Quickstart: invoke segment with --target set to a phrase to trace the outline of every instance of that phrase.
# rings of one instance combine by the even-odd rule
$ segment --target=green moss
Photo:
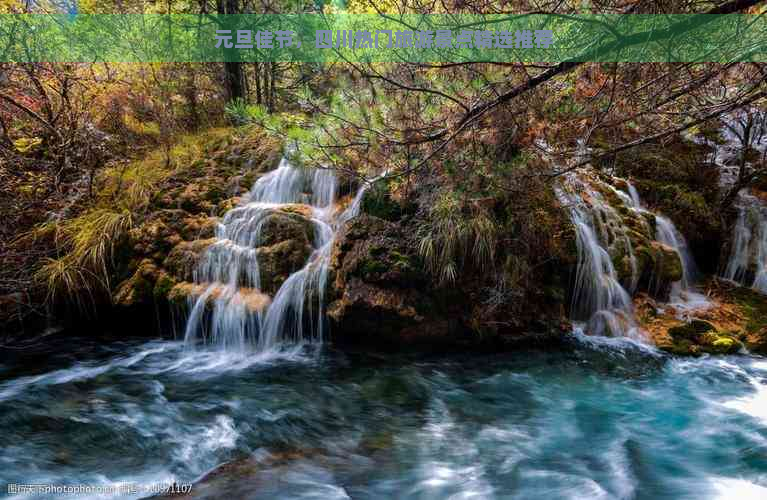
[[[670,283],[681,280],[683,276],[683,269],[681,260],[677,252],[670,248],[659,243],[653,242],[650,247],[654,249],[656,256],[656,262],[655,273],[660,281],[666,283]]]
[[[220,201],[225,198],[226,194],[224,190],[219,186],[209,186],[207,193],[205,195],[205,199],[214,203],[218,203]]]
[[[382,262],[378,260],[370,259],[364,262],[360,267],[360,272],[362,276],[364,276],[386,272],[387,266]]]
[[[676,339],[671,343],[664,344],[658,346],[660,349],[673,355],[686,356],[698,354],[698,347],[690,341],[685,339]]]
[[[692,340],[697,339],[701,335],[711,331],[716,331],[716,328],[710,323],[706,321],[697,319],[693,319],[688,323],[674,327],[669,328],[668,332],[671,337],[676,339],[677,338]]]
[[[372,244],[369,250],[369,254],[373,257],[377,257],[383,254],[386,250],[383,246],[374,244],[373,246]]]
[[[566,295],[565,289],[560,286],[551,285],[543,288],[543,293],[546,298],[555,303],[560,303],[564,302]]]
[[[393,184],[391,180],[387,182],[378,182],[371,187],[364,196],[362,201],[361,210],[366,213],[379,218],[390,221],[399,221],[404,215],[414,213],[416,208],[414,204],[406,202],[402,203],[392,198]]]
[[[747,322],[745,327],[747,332],[759,332],[767,327],[767,298],[748,288],[742,287],[738,287],[733,290],[732,295],[736,302],[741,308],[747,318]]]
[[[711,344],[712,349],[716,352],[724,354],[727,353],[735,352],[739,349],[739,345],[734,339],[727,337],[719,337],[714,340]]]
[[[163,273],[158,279],[154,286],[153,293],[154,297],[156,301],[162,301],[167,299],[172,288],[177,284],[176,280],[167,274]]]

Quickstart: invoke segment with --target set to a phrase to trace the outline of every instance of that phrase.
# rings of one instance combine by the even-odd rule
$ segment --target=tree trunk
[[[270,66],[270,80],[271,82],[269,96],[269,111],[273,112],[275,108],[275,94],[277,74],[277,63],[271,61]]]
[[[259,62],[254,63],[255,73],[255,82],[256,94],[257,104],[262,104],[262,97],[261,74],[261,66]]]
[[[224,63],[225,89],[226,87],[227,100],[242,99],[246,98],[246,88],[242,62],[239,61],[239,53],[236,49],[232,49],[227,55],[235,60]],[[238,0],[219,0],[218,5],[218,14],[239,14],[239,9]]]
[[[200,125],[200,121],[199,104],[197,96],[197,89],[194,70],[194,67],[190,65],[186,69],[187,75],[185,88],[185,92],[189,107],[189,124],[192,129],[196,130]]]

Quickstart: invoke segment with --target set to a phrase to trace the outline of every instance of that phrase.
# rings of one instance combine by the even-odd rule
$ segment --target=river
[[[277,358],[237,357],[212,350],[188,352],[181,342],[136,340],[105,343],[53,336],[0,354],[0,496],[14,483],[87,484],[193,482],[219,464],[230,461],[242,465],[225,471],[206,487],[194,486],[210,498],[404,498],[423,499],[462,498],[767,498],[767,358],[745,356],[676,359],[621,341],[575,340],[564,349],[488,355],[431,355],[342,352],[327,346],[313,353],[294,349]]]

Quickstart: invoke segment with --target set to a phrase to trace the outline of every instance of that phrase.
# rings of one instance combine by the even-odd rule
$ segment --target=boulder
[[[230,302],[235,302],[240,304],[250,312],[255,313],[263,311],[269,305],[271,301],[269,297],[258,290],[244,287],[239,288],[234,291],[223,285],[216,285],[212,289],[210,283],[199,283],[181,282],[172,287],[168,294],[168,299],[170,303],[182,307],[188,305],[204,294],[207,294],[205,303],[206,307],[210,307],[218,300],[223,298]]]
[[[185,217],[181,222],[180,235],[185,240],[205,240],[214,237],[218,222],[217,218],[204,215]]]
[[[650,245],[655,254],[655,278],[659,283],[668,284],[681,280],[683,276],[683,269],[681,260],[677,252],[672,248],[660,242],[654,241],[650,243]]]
[[[295,240],[300,243],[310,245],[314,238],[314,225],[310,219],[294,210],[295,211],[276,211],[266,217],[261,223],[261,234],[258,242],[258,246],[268,247],[287,240]]]
[[[259,247],[257,251],[261,290],[273,296],[291,274],[301,269],[306,263],[313,250],[312,246],[305,239],[297,238],[278,242],[271,245]]]
[[[687,323],[668,328],[668,335],[657,345],[660,349],[676,355],[727,354],[736,353],[742,349],[743,345],[740,339],[741,335],[735,332],[719,332],[713,324],[707,321],[699,319],[693,319]]]
[[[117,289],[113,296],[113,301],[115,305],[122,307],[128,307],[150,303],[154,300],[154,296],[153,292],[158,279],[162,273],[151,259],[145,259],[140,262],[132,276],[118,285]]]
[[[210,238],[205,240],[184,241],[175,246],[163,261],[163,267],[172,275],[181,281],[193,281],[193,273],[200,260],[204,255],[209,246],[216,242],[216,238]]]
[[[403,228],[397,224],[364,213],[350,222],[341,232],[334,246],[331,260],[328,314],[333,324],[331,331],[340,339],[353,342],[362,341],[383,344],[413,343],[423,341],[439,343],[454,340],[459,331],[465,333],[458,315],[447,314],[428,286],[429,281],[413,245]]]
[[[694,319],[685,324],[669,328],[668,332],[674,339],[683,339],[698,342],[702,335],[711,332],[716,332],[716,327],[707,321],[698,319]]]

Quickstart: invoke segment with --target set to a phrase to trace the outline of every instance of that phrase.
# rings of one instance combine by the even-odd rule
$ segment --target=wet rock
[[[379,218],[390,221],[397,221],[406,215],[414,213],[417,208],[415,204],[407,200],[395,199],[390,188],[391,181],[385,182],[379,181],[372,186],[364,195],[361,205],[361,211]]]
[[[683,276],[683,269],[681,261],[678,254],[670,247],[654,240],[650,245],[655,255],[655,266],[654,271],[656,280],[661,283],[666,284],[681,280]]]
[[[199,478],[189,491],[180,492],[181,485],[177,486],[178,493],[170,493],[149,497],[155,500],[164,499],[168,500],[181,498],[199,500],[218,500],[224,497],[233,500],[259,498],[275,498],[274,493],[284,488],[286,474],[290,474],[296,471],[290,467],[296,464],[311,464],[307,460],[318,454],[317,450],[308,449],[296,450],[285,450],[270,452],[264,449],[260,449],[250,456],[233,460],[219,465]]]
[[[145,259],[141,261],[133,275],[118,286],[113,298],[115,305],[123,307],[128,307],[150,303],[154,300],[154,289],[161,272],[152,260]]]
[[[174,285],[169,291],[167,296],[170,303],[178,306],[184,306],[197,299],[205,294],[207,307],[211,307],[218,300],[222,298],[233,303],[241,304],[243,308],[252,313],[261,312],[269,305],[271,301],[269,297],[256,289],[243,287],[233,290],[224,285],[220,285],[210,288],[210,283],[197,283],[183,282]]]
[[[658,344],[659,348],[676,355],[727,354],[738,353],[743,347],[739,333],[731,332],[719,332],[714,325],[707,321],[699,319],[694,319],[684,324],[668,328],[668,338]]]
[[[18,292],[0,295],[0,324],[10,327],[11,323],[21,319],[22,314],[22,306],[26,304],[25,294]]]
[[[706,321],[698,319],[694,319],[683,325],[670,328],[668,333],[674,338],[694,341],[698,341],[702,335],[712,331],[716,333],[716,328],[710,323]]]
[[[261,288],[264,292],[274,295],[280,287],[291,274],[301,269],[313,251],[312,247],[305,238],[296,238],[275,243],[270,246],[259,247],[257,251]]]
[[[216,238],[210,238],[205,240],[184,241],[175,246],[163,261],[163,266],[168,272],[181,281],[193,281],[193,272],[210,245],[216,242]]]
[[[196,183],[189,183],[178,196],[177,204],[180,208],[194,214],[199,213],[211,213],[214,207],[214,203],[220,202],[224,197],[224,193],[220,188],[204,186]]]
[[[215,232],[218,222],[217,218],[204,215],[199,215],[195,216],[189,217],[183,219],[180,234],[185,240],[203,240],[212,238],[215,234]]]
[[[239,196],[229,198],[225,199],[219,202],[215,210],[216,215],[222,217],[230,210],[236,207],[243,202],[243,197]]]
[[[264,219],[262,223],[260,238],[258,244],[260,246],[268,247],[287,240],[294,240],[300,244],[310,245],[314,238],[314,225],[308,218],[296,212],[286,211],[275,211]]]
[[[459,320],[440,314],[442,309],[431,293],[426,292],[428,281],[420,261],[400,226],[382,219],[363,214],[349,223],[339,236],[334,247],[331,262],[330,297],[334,299],[328,308],[328,314],[333,322],[332,330],[336,335],[359,340],[365,336],[367,341],[384,343],[431,341],[438,342],[448,340],[457,333]]]
[[[176,231],[165,223],[163,220],[159,219],[153,219],[130,231],[129,236],[135,254],[144,256],[159,255],[168,251],[178,240]]]

